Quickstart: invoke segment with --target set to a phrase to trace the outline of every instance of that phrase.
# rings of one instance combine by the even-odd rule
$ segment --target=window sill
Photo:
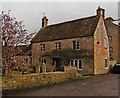
[[[76,69],[79,70],[83,70],[81,69]]]
[[[72,49],[77,51],[81,49]]]
[[[110,67],[105,67],[105,69],[108,69]]]

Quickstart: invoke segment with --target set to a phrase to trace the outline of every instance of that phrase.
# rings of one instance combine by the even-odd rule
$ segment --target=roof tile
[[[41,28],[40,30],[32,40],[32,42],[41,42],[48,41],[57,40],[69,38],[73,38],[82,36],[93,35],[99,19],[100,18],[96,15],[97,16],[93,16],[79,19],[74,20],[61,23],[47,26],[48,27]]]

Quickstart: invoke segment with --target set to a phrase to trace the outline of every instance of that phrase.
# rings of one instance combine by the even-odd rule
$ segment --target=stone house
[[[38,32],[31,42],[32,46],[32,65],[34,66],[44,63],[46,64],[46,71],[59,71],[64,70],[64,66],[71,66],[75,67],[78,72],[83,75],[103,74],[108,73],[109,71],[109,42],[106,27],[105,21],[104,20],[105,10],[99,7],[98,7],[97,11],[97,15],[92,16],[74,20],[61,23],[52,25],[48,25],[48,20],[46,16],[45,15],[42,19],[42,27]],[[37,70],[39,73],[40,67],[41,66],[37,66]]]
[[[113,19],[114,18],[109,17],[105,19],[105,23],[108,34],[109,44],[110,59],[112,62],[112,60],[115,61],[120,62],[120,32],[119,31],[120,27],[118,25],[114,24],[114,21],[117,21]]]

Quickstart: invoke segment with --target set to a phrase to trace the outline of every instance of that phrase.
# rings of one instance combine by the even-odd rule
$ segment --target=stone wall
[[[75,72],[70,73],[66,72],[51,72],[47,73],[33,74],[25,75],[13,76],[9,77],[11,76],[7,77],[3,77],[2,82],[3,88],[2,86],[3,90],[19,89],[24,88],[30,88],[39,86],[50,85],[63,82],[68,80],[71,79],[75,79],[80,78],[80,75],[79,75]]]
[[[94,63],[93,56],[89,56],[91,57],[83,57],[82,60],[83,61],[82,70],[78,70],[79,74],[86,75],[93,75],[94,73]]]
[[[80,38],[61,39],[63,40],[47,41],[48,42],[32,43],[32,64],[34,66],[38,65],[39,62],[38,61],[39,61],[39,59],[46,59],[47,71],[53,71],[55,69],[55,66],[53,66],[53,60],[52,60],[52,57],[48,57],[47,56],[43,58],[42,55],[46,55],[46,54],[49,54],[53,52],[54,49],[55,49],[55,44],[56,42],[61,42],[61,51],[66,51],[67,50],[69,51],[69,50],[72,50],[73,46],[72,44],[73,44],[73,41],[80,41],[80,51],[86,51],[86,52],[90,52],[91,54],[93,54],[93,36],[80,37]],[[42,52],[40,51],[40,44],[42,44],[42,43],[45,44],[45,51],[42,51]],[[63,66],[68,66],[68,64],[70,63],[70,61],[69,62],[67,62],[68,64],[66,64],[66,62],[64,58],[63,59],[61,58]],[[87,64],[88,65],[92,66],[92,69],[93,69],[93,63],[90,64]],[[81,59],[82,60],[82,57],[78,59]],[[86,66],[86,64],[82,66]],[[92,60],[93,60],[93,57],[92,57]],[[37,69],[40,67],[37,67]],[[88,67],[87,69],[89,68],[89,66]],[[81,54],[79,54],[80,56]],[[76,59],[74,58],[74,59]],[[83,63],[84,64],[84,62]],[[86,46],[87,45],[87,46]],[[85,53],[84,53],[85,54]],[[92,61],[93,62],[93,61]],[[85,68],[86,69],[86,68]],[[83,70],[82,70],[83,71]],[[83,72],[84,73],[84,72]]]
[[[70,66],[64,66],[64,72],[69,73],[77,73],[76,67]]]
[[[107,32],[109,37],[110,35],[112,38],[110,42],[109,40],[109,46],[113,48],[113,50],[110,54],[110,56],[111,60],[115,60],[120,62],[120,56],[119,58],[120,52],[120,41],[119,28],[118,30],[119,26],[117,26],[117,25],[113,23],[112,19],[110,18],[111,19],[107,19],[105,20]]]
[[[108,73],[109,70],[109,45],[107,33],[104,22],[102,16],[101,16],[98,23],[97,27],[95,31],[94,38],[94,74],[104,74]],[[107,59],[108,64],[106,65],[108,65],[106,68],[105,65],[105,59]],[[105,42],[106,40],[106,44]]]
[[[32,66],[36,67],[37,65],[38,67],[40,55],[40,44],[39,43],[36,43],[32,44]],[[36,71],[38,71],[37,69]]]

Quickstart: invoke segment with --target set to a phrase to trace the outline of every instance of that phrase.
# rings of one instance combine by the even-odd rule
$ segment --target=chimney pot
[[[46,16],[45,15],[42,19],[42,27],[46,27],[48,24],[48,20]]]
[[[104,9],[99,6],[97,10],[97,15],[100,16],[100,14],[103,18],[104,20],[105,16],[105,9]]]

